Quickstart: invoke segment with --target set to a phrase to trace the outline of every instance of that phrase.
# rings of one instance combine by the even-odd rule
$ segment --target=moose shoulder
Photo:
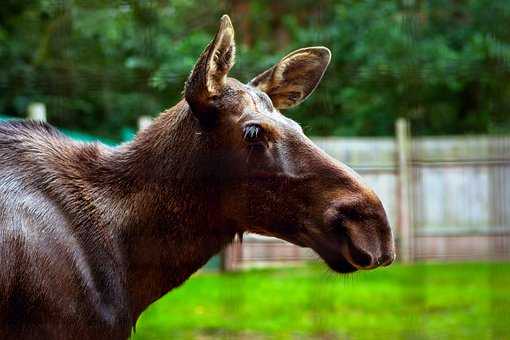
[[[82,339],[127,338],[138,317],[148,305],[184,281],[231,241],[236,233],[251,232],[273,236],[313,249],[337,272],[348,272],[390,264],[394,258],[392,233],[380,201],[352,170],[326,155],[307,138],[298,124],[281,114],[278,110],[295,106],[308,97],[318,85],[330,60],[330,51],[323,47],[304,48],[289,54],[274,66],[245,84],[227,76],[235,57],[234,31],[229,18],[223,15],[218,33],[199,58],[185,86],[183,99],[158,117],[151,126],[141,131],[132,142],[113,148],[98,144],[85,144],[70,140],[48,125],[34,122],[13,122],[0,124],[0,338],[73,338]]]

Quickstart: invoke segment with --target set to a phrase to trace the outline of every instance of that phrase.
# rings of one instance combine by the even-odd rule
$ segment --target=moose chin
[[[150,126],[140,131],[133,141],[112,148],[101,144],[75,142],[45,123],[29,122],[9,122],[0,124],[0,338],[33,339],[127,339],[141,312],[161,296],[178,286],[233,240],[235,235],[250,232],[277,237],[315,250],[333,270],[343,273],[389,265],[395,257],[392,233],[380,200],[355,172],[323,152],[305,136],[299,124],[285,116],[281,111],[296,106],[307,98],[318,85],[331,59],[331,52],[326,47],[308,47],[291,52],[272,67],[245,83],[227,76],[235,60],[234,30],[229,17],[224,15],[214,38],[199,57],[185,85],[183,98],[173,107],[161,113]]]

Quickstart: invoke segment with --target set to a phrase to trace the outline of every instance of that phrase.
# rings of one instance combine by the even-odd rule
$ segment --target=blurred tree
[[[180,99],[183,84],[195,60],[211,38],[221,13],[230,13],[236,27],[239,58],[232,74],[245,82],[274,63],[286,53],[303,46],[320,44],[332,48],[333,61],[318,92],[301,106],[286,113],[301,122],[308,132],[315,135],[392,135],[394,119],[400,116],[409,117],[416,134],[499,133],[510,132],[510,11],[510,2],[487,0],[375,1],[283,0],[276,2],[260,0],[243,1],[153,0],[105,1],[90,0],[4,0],[0,10],[0,113],[23,116],[29,101],[47,102],[49,120],[56,125],[111,137],[119,137],[123,126],[135,127],[137,116],[144,114],[156,114]]]

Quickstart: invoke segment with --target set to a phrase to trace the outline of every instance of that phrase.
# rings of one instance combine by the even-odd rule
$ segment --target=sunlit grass
[[[510,326],[510,264],[496,263],[469,263],[465,264],[437,264],[393,265],[387,268],[345,276],[334,275],[319,265],[310,265],[298,268],[255,270],[239,273],[218,274],[214,273],[200,273],[150,307],[142,316],[138,323],[134,339],[213,338],[306,338],[393,339],[432,339],[443,338],[500,339],[509,338]]]

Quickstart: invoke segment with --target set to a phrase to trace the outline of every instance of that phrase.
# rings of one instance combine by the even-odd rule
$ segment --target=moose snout
[[[329,258],[336,258],[337,262],[345,262],[356,269],[372,269],[381,266],[388,266],[394,261],[395,257],[394,244],[392,231],[387,219],[386,214],[382,205],[378,199],[372,198],[371,200],[339,201],[332,204],[326,211],[324,217],[324,221],[329,231],[331,240],[336,240],[330,243],[330,250],[335,242],[337,255]],[[335,265],[330,263],[326,257],[326,261],[335,270]]]

